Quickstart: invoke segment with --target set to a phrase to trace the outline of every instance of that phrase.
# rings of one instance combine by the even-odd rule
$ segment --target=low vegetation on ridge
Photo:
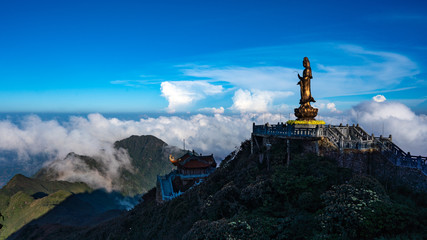
[[[4,225],[0,232],[0,239],[5,238],[32,220],[40,217],[48,212],[71,195],[86,192],[92,191],[85,183],[73,183],[62,181],[48,181],[36,179],[32,179],[19,174],[11,179],[8,184],[3,187],[0,191],[0,209],[3,216],[0,219],[0,224]]]
[[[286,166],[283,144],[273,144],[269,154],[269,161],[259,162],[260,154],[250,154],[250,142],[242,143],[240,151],[227,157],[220,166],[206,181],[177,198],[160,205],[155,202],[155,188],[143,197],[144,201],[132,210],[113,220],[91,228],[72,228],[58,227],[47,232],[40,227],[24,228],[15,239],[31,236],[47,239],[232,239],[427,239],[427,194],[414,192],[405,186],[394,185],[385,189],[381,183],[373,177],[357,175],[348,169],[338,167],[335,160],[304,153],[297,144],[293,144],[292,159],[290,166]]]

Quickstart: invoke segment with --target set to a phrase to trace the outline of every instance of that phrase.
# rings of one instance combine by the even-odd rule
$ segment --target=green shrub
[[[362,188],[357,188],[349,184],[343,184],[338,186],[333,186],[331,190],[322,195],[325,207],[319,217],[321,224],[321,226],[325,233],[333,235],[337,235],[343,238],[348,238],[355,239],[359,236],[359,232],[366,218],[365,213],[370,211],[374,212],[374,204],[381,201],[377,193],[371,190]]]

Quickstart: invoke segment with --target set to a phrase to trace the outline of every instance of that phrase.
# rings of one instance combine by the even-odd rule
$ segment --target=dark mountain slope
[[[269,152],[250,154],[250,142],[244,142],[238,154],[227,157],[218,169],[203,183],[175,199],[160,205],[156,204],[154,189],[144,196],[144,202],[138,205],[134,209],[115,219],[92,227],[78,227],[35,225],[28,225],[15,235],[13,239],[52,239],[372,239],[381,237],[385,238],[422,239],[427,237],[427,197],[425,193],[416,193],[404,187],[389,188],[385,190],[382,184],[372,177],[353,174],[351,170],[338,167],[335,160],[321,157],[302,152],[297,143],[293,144],[292,162],[289,167],[284,165],[285,154],[282,142],[274,144]],[[259,162],[261,154],[268,157],[270,161]]]
[[[13,177],[0,191],[0,211],[5,218],[0,218],[0,223],[4,225],[0,232],[0,238],[4,238],[20,228],[32,220],[37,218],[45,214],[67,198],[74,194],[93,191],[84,183],[73,183],[62,181],[48,181],[29,178],[19,174]]]
[[[73,194],[69,196],[45,214],[29,223],[28,225],[34,225],[53,226],[57,225],[68,226],[90,226],[101,223],[123,214],[128,206],[130,206],[131,201],[134,201],[133,205],[136,204],[137,199],[123,197],[120,193],[116,192],[108,193],[102,190],[95,190],[95,191],[77,194]],[[10,238],[14,238],[13,234]]]

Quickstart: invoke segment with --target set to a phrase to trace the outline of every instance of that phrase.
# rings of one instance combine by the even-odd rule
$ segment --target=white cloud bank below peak
[[[137,120],[120,120],[116,118],[106,118],[100,114],[91,114],[86,117],[70,117],[69,121],[60,123],[54,120],[44,121],[37,116],[33,115],[28,116],[18,123],[7,120],[0,121],[0,151],[11,151],[18,152],[20,162],[30,162],[30,155],[47,154],[53,159],[64,159],[69,152],[74,152],[82,155],[97,156],[104,161],[105,165],[111,167],[106,178],[97,178],[94,174],[90,181],[94,184],[109,186],[114,189],[111,181],[118,173],[114,170],[123,167],[130,167],[127,155],[116,151],[113,147],[114,142],[128,137],[132,135],[153,135],[163,140],[170,145],[181,146],[184,138],[188,149],[193,149],[200,153],[207,154],[213,153],[216,158],[221,159],[239,146],[241,142],[250,137],[253,122],[260,124],[267,122],[274,123],[287,121],[287,117],[280,114],[266,113],[250,113],[231,116],[221,114],[209,115],[198,114],[185,118],[174,116],[163,116],[155,118],[144,118]],[[413,154],[427,156],[427,115],[416,115],[411,109],[401,103],[368,101],[361,103],[349,111],[339,115],[319,117],[333,123],[339,122],[344,118],[354,122],[358,121],[368,133],[373,131],[376,135],[381,134],[383,125],[385,135],[392,134],[394,142],[405,151],[409,151]],[[66,161],[59,161],[57,168],[62,169],[68,169],[67,165],[80,164],[71,158]],[[90,176],[83,174],[79,175],[75,173],[70,175],[64,175],[63,180],[77,179],[82,180]]]

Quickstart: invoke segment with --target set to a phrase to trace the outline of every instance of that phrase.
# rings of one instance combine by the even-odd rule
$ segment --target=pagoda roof
[[[204,156],[195,154],[194,152],[187,152],[187,153],[183,155],[183,156],[176,160],[174,158],[170,157],[170,161],[176,166],[179,168],[194,169],[201,168],[216,167],[216,163],[213,157],[213,154]]]

